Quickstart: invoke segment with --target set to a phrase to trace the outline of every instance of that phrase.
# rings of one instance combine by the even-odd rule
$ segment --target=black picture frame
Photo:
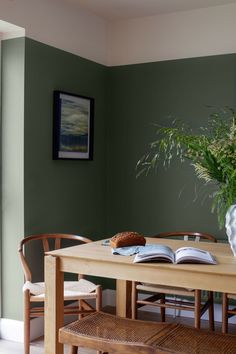
[[[54,106],[53,104],[53,159],[56,160],[60,159],[79,160],[93,160],[93,145],[94,123],[94,98],[83,96],[56,90],[53,93]]]

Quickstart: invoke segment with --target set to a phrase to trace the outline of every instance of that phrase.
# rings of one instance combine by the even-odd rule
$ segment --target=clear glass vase
[[[226,219],[225,223],[226,233],[227,234],[229,243],[231,247],[233,253],[236,258],[236,204],[233,205],[232,206],[231,205],[226,214]]]

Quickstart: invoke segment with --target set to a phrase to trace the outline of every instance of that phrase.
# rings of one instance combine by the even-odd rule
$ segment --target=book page
[[[184,247],[177,249],[175,253],[175,262],[178,263],[200,263],[211,264],[215,264],[217,263],[214,257],[208,252],[204,250],[198,248],[190,247]]]
[[[155,244],[149,244],[140,249],[140,251],[135,257],[134,262],[157,261],[169,261],[174,263],[175,256],[171,248],[165,245]]]

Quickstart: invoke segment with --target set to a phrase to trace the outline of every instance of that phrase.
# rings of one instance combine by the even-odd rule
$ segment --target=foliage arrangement
[[[174,120],[169,128],[156,125],[156,131],[157,139],[150,144],[149,151],[137,162],[137,176],[144,173],[148,174],[153,169],[157,169],[161,160],[164,166],[169,166],[172,159],[177,158],[182,162],[186,159],[190,160],[195,170],[196,176],[204,181],[206,186],[211,183],[215,185],[215,190],[212,196],[213,200],[212,207],[212,211],[216,211],[218,216],[219,226],[223,227],[226,212],[229,207],[236,202],[236,114],[231,108],[223,111],[211,114],[208,119],[208,123],[206,127],[200,127],[198,133],[194,134],[193,130],[180,120]]]

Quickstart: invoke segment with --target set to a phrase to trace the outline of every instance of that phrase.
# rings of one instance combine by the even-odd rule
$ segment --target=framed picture
[[[93,130],[94,108],[94,99],[89,97],[82,96],[59,91],[54,91],[54,116],[53,139],[53,159],[74,159],[93,160]]]

